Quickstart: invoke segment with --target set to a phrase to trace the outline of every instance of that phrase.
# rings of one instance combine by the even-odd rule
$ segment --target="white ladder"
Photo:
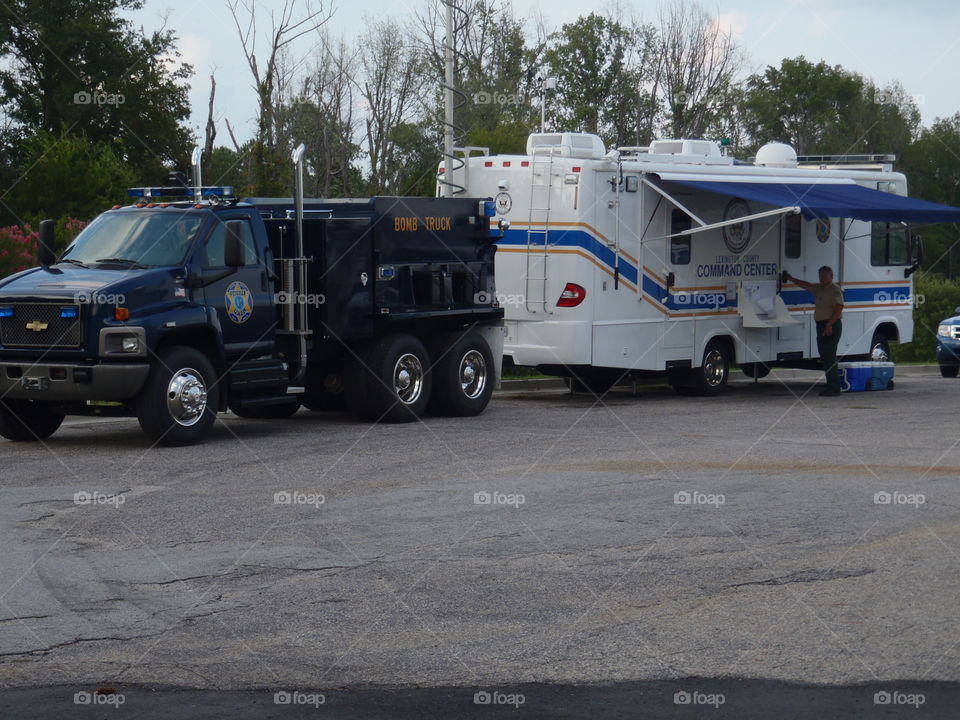
[[[553,311],[548,307],[547,284],[547,264],[550,246],[549,237],[549,223],[551,210],[553,181],[554,147],[549,147],[535,148],[531,165],[530,195],[528,225],[525,286],[525,301],[528,312],[533,313],[540,311],[550,315]]]

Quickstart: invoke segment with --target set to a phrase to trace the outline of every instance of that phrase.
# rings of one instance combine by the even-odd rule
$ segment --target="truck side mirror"
[[[241,221],[228,221],[225,228],[226,232],[224,249],[225,263],[228,267],[235,269],[244,266],[246,261],[245,254],[245,247],[243,241],[243,229],[244,223]]]
[[[40,222],[37,255],[39,264],[44,267],[48,267],[56,262],[55,239],[55,221],[51,219],[47,219]]]

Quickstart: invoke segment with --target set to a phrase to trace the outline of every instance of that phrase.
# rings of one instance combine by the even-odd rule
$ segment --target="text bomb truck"
[[[499,379],[503,342],[501,309],[495,305],[493,203],[485,200],[383,197],[358,200],[304,200],[302,186],[303,145],[293,151],[295,198],[232,199],[232,189],[201,186],[199,152],[194,151],[194,188],[133,188],[136,204],[111,209],[94,219],[57,259],[53,253],[52,220],[40,224],[40,266],[0,280],[0,435],[14,441],[43,440],[56,431],[67,414],[136,416],[147,435],[160,445],[183,445],[199,441],[226,408],[245,418],[289,417],[302,405],[315,410],[347,409],[367,421],[406,422],[427,411],[458,417],[483,412]]]

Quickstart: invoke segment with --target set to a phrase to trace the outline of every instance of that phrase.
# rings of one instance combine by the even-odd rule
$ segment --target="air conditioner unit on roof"
[[[564,132],[560,133],[536,133],[528,136],[527,149],[527,155],[551,154],[562,157],[593,159],[602,159],[606,152],[603,142],[600,137],[592,134]]]

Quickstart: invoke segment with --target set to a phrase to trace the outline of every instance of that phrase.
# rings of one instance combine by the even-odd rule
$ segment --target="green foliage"
[[[42,131],[24,143],[23,159],[18,169],[18,179],[10,188],[5,202],[14,212],[2,215],[8,222],[29,222],[51,217],[72,217],[90,219],[112,205],[127,202],[126,189],[137,184],[135,175],[126,163],[107,145],[94,142],[82,136],[67,136],[60,138]]]
[[[939,275],[919,273],[914,276],[914,291],[917,303],[914,313],[914,334],[912,343],[902,345],[894,344],[892,348],[894,362],[935,362],[935,337],[939,323],[944,319],[956,315],[955,310],[960,304],[960,284]]]
[[[190,132],[182,123],[189,117],[188,89],[183,83],[192,73],[190,66],[173,67],[177,54],[174,35],[169,30],[146,36],[119,13],[143,9],[143,0],[8,0],[0,5],[0,27],[8,28],[7,34],[0,33],[0,56],[3,60],[0,76],[0,95],[21,135],[28,137],[38,132],[84,135],[94,142],[110,146],[144,184],[165,183],[168,167],[183,167],[189,158]]]

